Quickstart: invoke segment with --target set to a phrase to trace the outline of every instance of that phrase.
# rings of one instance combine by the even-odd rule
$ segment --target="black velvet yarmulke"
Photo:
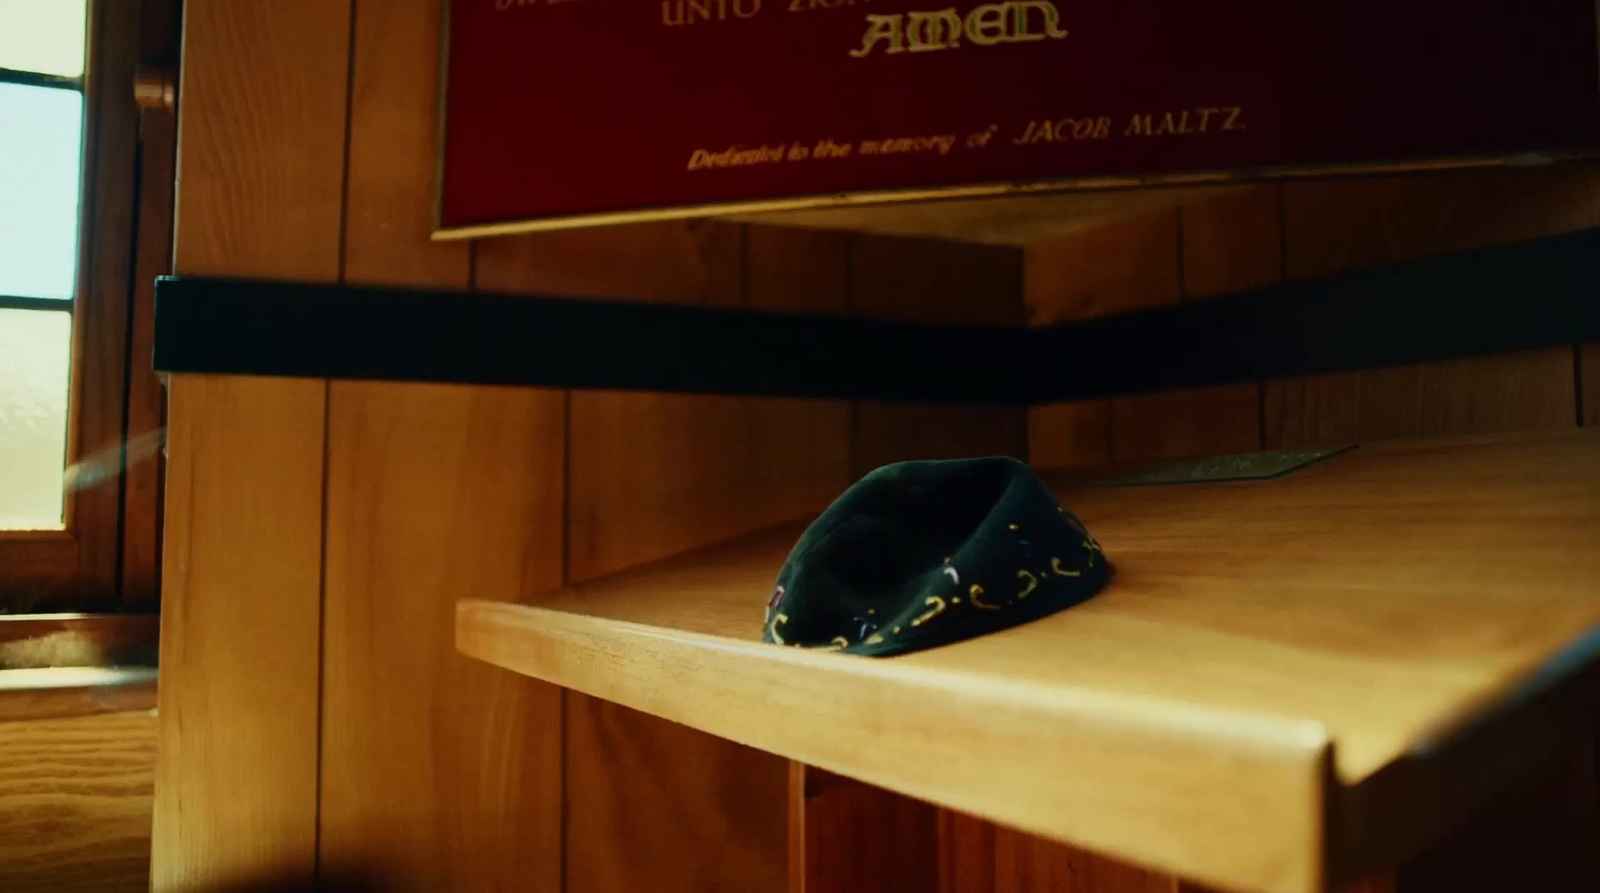
[[[1098,544],[1025,465],[1013,459],[998,457],[964,460],[902,462],[874,470],[840,496],[802,535],[782,567],[766,611],[762,640],[785,645],[885,656],[951,643],[1029,622],[1086,601],[1106,584],[1111,570]]]

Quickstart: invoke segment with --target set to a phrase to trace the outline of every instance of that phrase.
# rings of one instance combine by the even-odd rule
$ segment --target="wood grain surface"
[[[335,381],[329,386],[320,851],[323,863],[356,867],[385,890],[468,891],[560,888],[562,865],[562,694],[557,687],[464,660],[453,651],[448,630],[454,601],[465,590],[511,600],[555,588],[563,582],[565,394],[535,389]],[[470,288],[470,245],[430,242],[435,67],[415,64],[434,53],[442,16],[439,1],[356,0],[355,9],[345,233],[345,282]]]
[[[1023,323],[1019,289],[1022,256],[1016,249],[860,234],[852,236],[850,311],[855,316],[981,326],[1017,327]],[[857,404],[852,451],[853,478],[892,462],[919,459],[944,459],[991,455],[1023,456],[1026,448],[1026,420],[1023,408],[951,403],[861,401]]]
[[[152,667],[120,668],[92,667],[53,667],[47,668],[0,670],[0,722],[88,717],[111,713],[152,712],[156,705],[156,670]]]
[[[1600,426],[1600,342],[1593,342],[1580,346],[1578,359],[1580,375],[1578,386],[1581,392],[1581,400],[1580,415],[1585,426]]]
[[[853,315],[876,318],[968,325],[1017,327],[1022,321],[1018,298],[1023,267],[1021,253],[1011,248],[861,234],[852,236],[850,309]]]
[[[125,436],[131,439],[149,435],[165,425],[166,388],[153,367],[156,277],[172,273],[177,155],[177,110],[160,106],[139,106],[138,196],[135,252],[133,260],[128,333],[128,373]],[[128,464],[124,471],[122,570],[122,610],[155,611],[159,608],[161,533],[165,459],[161,457]],[[178,0],[147,0],[139,5],[139,64],[175,70],[179,62],[182,14]]]
[[[318,381],[176,375],[170,393],[159,708],[160,744],[153,829],[152,890],[202,890],[274,875],[289,884],[309,882],[316,870],[319,664],[325,384]],[[191,0],[185,7],[175,268],[182,273],[334,282],[339,274],[351,5],[305,0],[265,3]]]
[[[1182,293],[1180,262],[1179,215],[1176,209],[1165,208],[1062,237],[1032,244],[1025,249],[1023,283],[1028,325],[1040,327],[1176,303]]]
[[[1291,277],[1310,277],[1531,238],[1600,225],[1600,167],[1578,165],[1573,167],[1441,173],[1351,181],[1318,181],[1284,184],[1285,271]],[[1378,438],[1570,428],[1576,422],[1573,349],[1558,345],[1543,349],[1270,381],[1265,394],[1267,445],[1274,448]]]
[[[1143,869],[1093,853],[1004,828],[998,828],[995,837],[996,893],[1173,893],[1174,882],[1168,875]]]
[[[143,893],[150,888],[150,828],[157,741],[157,722],[152,710],[67,719],[0,723],[0,888],[10,893]]]
[[[815,514],[848,484],[851,410],[844,402],[586,391],[569,396],[567,580],[582,581],[775,523]],[[577,694],[567,695],[567,890],[778,890],[784,885],[787,769],[782,760]],[[746,238],[743,226],[675,223],[601,232],[537,235],[480,246],[476,283],[482,290],[548,292],[840,313],[846,301],[838,245],[811,233],[776,230]],[[731,846],[740,852],[721,881],[705,853]],[[834,289],[800,294],[792,280],[805,268],[811,285]],[[676,801],[694,790],[692,809]]]
[[[320,381],[175,375],[171,384],[159,704],[160,745],[153,830],[153,891],[208,889],[272,874],[293,883],[308,882],[314,872],[318,773],[319,659],[325,385]]]
[[[345,183],[343,263],[347,282],[461,289],[469,285],[470,243],[431,243],[437,99],[438,66],[418,62],[436,57],[443,24],[442,0],[353,0],[353,57],[349,74],[348,160]]]
[[[804,796],[805,893],[901,893],[905,891],[937,891],[941,867],[938,808],[867,784],[841,779],[834,783],[818,786]]]
[[[757,893],[787,889],[787,765],[782,759],[607,701],[568,692],[568,891],[681,891],[697,893]]]
[[[476,246],[481,290],[578,297],[690,303],[734,307],[742,302],[743,227],[719,221],[690,221],[573,229],[484,241]]]
[[[1110,453],[1114,463],[1141,463],[1167,459],[1252,452],[1261,449],[1260,384],[1251,382],[1213,387],[1175,390],[1110,400]]]
[[[884,662],[760,646],[747,627],[796,531],[787,529],[582,586],[539,607],[465,604],[458,622],[458,644],[468,653],[873,783],[1224,886],[1265,890],[1313,890],[1321,883],[1324,733],[1337,779],[1351,785],[1479,710],[1600,623],[1600,561],[1589,547],[1600,535],[1600,441],[1593,433],[1448,444],[1429,442],[1364,447],[1276,482],[1064,493],[1120,568],[1112,588],[1081,607],[1006,632]],[[862,725],[884,703],[896,703],[896,723]],[[694,681],[691,699],[658,680]],[[1058,693],[1046,700],[1024,695],[1037,685]],[[1494,764],[1468,767],[1478,776],[1507,770]],[[870,743],[840,732],[872,728]],[[1061,762],[1059,771],[1040,766],[1042,752]],[[1596,656],[1574,652],[1574,669]],[[955,715],[987,718],[961,727]]]
[[[996,880],[996,838],[1001,830],[991,822],[949,809],[941,809],[939,816],[939,841],[940,873],[938,890],[942,893],[994,893]]]
[[[1185,203],[1028,247],[1025,292],[1030,324],[1046,325],[1209,297],[1270,284],[1280,279],[1278,187],[1274,186],[1213,188],[1191,193]],[[1029,460],[1038,467],[1075,467],[1247,452],[1261,448],[1261,386],[1250,382],[1203,388],[1179,389],[1125,397],[1029,407]]]
[[[1179,205],[1179,230],[1182,297],[1186,301],[1203,299],[1277,284],[1283,276],[1283,252],[1281,222],[1282,183],[1224,188],[1200,194]]]
[[[562,395],[534,389],[337,382],[330,393],[320,841],[324,858],[359,864],[388,891],[558,889],[561,876],[562,730],[560,689],[462,658],[453,650],[448,632],[455,601],[464,592],[483,592],[487,598],[517,599],[561,585]]]
[[[851,264],[851,243],[849,234],[819,230],[749,225],[746,229],[745,288],[749,306],[774,311],[839,314],[846,310]]]
[[[1038,468],[1064,469],[1104,465],[1111,461],[1110,401],[1101,399],[1032,406],[1027,409],[1028,461]]]

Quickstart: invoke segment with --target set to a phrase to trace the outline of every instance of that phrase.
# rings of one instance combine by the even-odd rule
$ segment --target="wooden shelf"
[[[458,608],[457,643],[465,654],[873,784],[1228,888],[1308,893],[1415,849],[1556,749],[1578,712],[1567,708],[1593,692],[1600,645],[1600,432],[1366,446],[1279,479],[1238,483],[1060,492],[1098,538],[1118,571],[1113,585],[1086,604],[1010,631],[888,660],[764,646],[757,636],[773,579],[800,527],[775,530],[563,591],[533,606],[465,601]]]

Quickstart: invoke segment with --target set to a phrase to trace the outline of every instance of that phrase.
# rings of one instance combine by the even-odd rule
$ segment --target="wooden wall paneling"
[[[572,394],[569,580],[583,580],[820,511],[848,482],[848,405],[839,401],[781,400],[718,396],[586,391]],[[575,233],[543,234],[482,245],[478,265],[480,287],[489,290],[554,291],[736,306],[745,303],[742,226],[719,223],[671,223],[628,228],[617,247],[598,242],[582,252],[554,253],[543,242],[553,236],[569,242]],[[754,306],[839,312],[844,306],[843,290],[801,292],[779,271],[838,265],[807,232],[774,231],[756,237],[748,300]]]
[[[150,887],[150,841],[157,724],[154,710],[64,719],[0,723],[0,888],[10,893],[145,893]]]
[[[1152,307],[1270,284],[1279,278],[1277,190],[1275,186],[1222,188],[1196,192],[1176,210],[1160,210],[1030,246],[1026,250],[1025,296],[1030,324],[1047,325]],[[1028,419],[1030,461],[1042,467],[1076,467],[1251,451],[1260,447],[1260,391],[1256,383],[1241,384],[1030,407]]]
[[[1600,425],[1600,341],[1579,346],[1578,360],[1580,377],[1578,386],[1580,390],[1582,423],[1587,426]]]
[[[938,819],[940,867],[938,893],[995,893],[995,853],[997,826],[985,820],[951,810],[940,809]]]
[[[561,585],[563,406],[561,393],[522,388],[335,382],[329,396],[327,544],[321,843],[324,862],[357,866],[389,891],[559,890],[561,880],[562,735],[561,689],[468,659],[454,651],[453,618],[457,598],[517,599]]]
[[[764,310],[806,313],[841,314],[845,312],[851,261],[849,237],[846,233],[819,230],[751,225],[746,228],[745,289],[750,305]]]
[[[350,73],[349,145],[346,190],[344,259],[346,280],[354,284],[385,284],[463,288],[469,284],[470,244],[462,242],[430,242],[436,155],[434,131],[438,111],[437,66],[422,62],[436,58],[442,27],[442,0],[353,0],[353,57]]]
[[[1572,347],[1560,347],[1270,381],[1265,394],[1267,442],[1275,448],[1367,441],[1400,437],[1437,436],[1556,429],[1575,426],[1576,406]]]
[[[895,893],[938,890],[941,869],[939,810],[929,804],[876,787],[811,769],[813,783],[806,786],[804,823],[805,893]]]
[[[1182,295],[1185,301],[1204,299],[1276,284],[1283,279],[1283,256],[1281,224],[1282,183],[1251,186],[1221,188],[1198,194],[1179,208]]]
[[[743,227],[713,219],[571,229],[483,241],[477,245],[479,262],[486,268],[478,283],[482,291],[520,292],[546,295],[702,304],[735,307],[742,303]]]
[[[1312,181],[1284,184],[1285,269],[1289,277],[1308,277],[1542,236],[1600,224],[1600,167],[1580,166],[1465,171],[1362,180]],[[1269,381],[1265,397],[1267,440],[1272,447],[1406,436],[1551,429],[1574,425],[1576,388],[1571,347],[1557,347],[1361,371]]]
[[[894,462],[917,459],[942,459],[997,455],[1025,457],[1027,447],[1026,408],[1019,407],[942,403],[927,404],[862,400],[858,405],[857,427],[854,451],[854,476],[858,477],[880,466]]]
[[[1181,291],[1177,211],[1160,209],[1033,244],[1024,249],[1023,297],[1028,325],[1042,327],[1177,302]],[[1027,412],[1028,460],[1039,467],[1089,467],[1112,462],[1114,400],[1097,399],[1028,407]]]
[[[158,711],[160,742],[153,824],[152,889],[157,892],[203,890],[270,879],[290,886],[310,883],[315,869],[318,757],[318,695],[325,385],[322,381],[175,375],[171,387]]]
[[[565,429],[563,392],[536,389],[340,381],[329,386],[320,853],[323,864],[356,869],[387,891],[560,890],[562,874],[562,694],[559,688],[466,659],[454,650],[453,607],[461,596],[514,599],[559,587],[562,580]],[[435,68],[415,63],[434,54],[441,18],[440,2],[357,0],[355,6],[345,251],[346,282],[469,288],[470,245],[429,242]]]
[[[1111,456],[1116,463],[1140,463],[1166,459],[1251,452],[1261,449],[1260,410],[1261,385],[1253,382],[1211,387],[1173,390],[1113,399],[1110,406]]]
[[[1177,234],[1178,213],[1170,208],[1151,211],[1076,233],[1030,244],[1024,250],[1024,294],[1027,324],[1040,327],[1133,311],[1177,302],[1181,287]]]
[[[1100,466],[1109,462],[1111,453],[1110,400],[1096,399],[1032,406],[1027,409],[1027,459],[1034,467],[1058,469]]]
[[[1010,829],[998,828],[995,839],[995,893],[1172,893],[1175,883],[1170,875],[1150,871]]]
[[[848,483],[850,414],[847,402],[586,391],[570,394],[567,580],[577,582],[819,511]],[[571,891],[780,890],[786,881],[787,765],[786,761],[569,691],[567,698],[567,889]],[[477,264],[478,288],[828,312],[845,308],[843,241],[819,234],[701,222],[544,234],[481,244]]]
[[[1015,327],[1023,324],[1020,300],[1021,255],[1015,248],[886,236],[857,234],[851,236],[851,313],[858,316],[954,324]],[[1024,408],[967,404],[860,401],[857,406],[853,470],[855,477],[894,461],[992,455],[1024,456],[1026,448],[1026,417]],[[930,362],[961,362],[961,357],[930,358]]]
[[[152,890],[204,889],[267,878],[287,884],[307,883],[315,873],[320,609],[325,383],[317,381],[175,375],[171,385],[158,727],[160,740],[153,824]],[[180,169],[176,203],[176,269],[184,274],[334,281],[338,276],[350,29],[350,4],[308,0],[257,3],[193,0],[185,4],[184,109],[179,121]]]
[[[851,310],[854,316],[963,325],[1020,326],[1023,321],[1019,297],[1023,272],[1022,257],[1016,248],[879,235],[851,234]]]
[[[614,704],[569,691],[566,698],[568,734],[567,892],[592,891],[687,893],[774,893],[787,889],[788,764],[779,758]]]
[[[1175,231],[1179,294],[1184,301],[1201,300],[1271,284],[1282,279],[1278,189],[1277,185],[1228,188],[1201,194],[1178,209]],[[1119,463],[1134,463],[1184,457],[1250,452],[1261,448],[1261,385],[1251,382],[1210,387],[1182,389],[1113,399],[1110,406],[1111,459]]]

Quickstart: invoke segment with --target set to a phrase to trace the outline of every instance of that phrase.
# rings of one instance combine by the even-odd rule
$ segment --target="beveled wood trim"
[[[0,670],[35,669],[69,666],[100,667],[133,666],[152,666],[156,663],[159,620],[156,614],[115,614],[107,615],[57,613],[47,614],[0,615]]]
[[[156,670],[152,667],[116,668],[73,668],[0,670],[0,724],[15,721],[73,718],[101,714],[154,710],[156,703]]]

